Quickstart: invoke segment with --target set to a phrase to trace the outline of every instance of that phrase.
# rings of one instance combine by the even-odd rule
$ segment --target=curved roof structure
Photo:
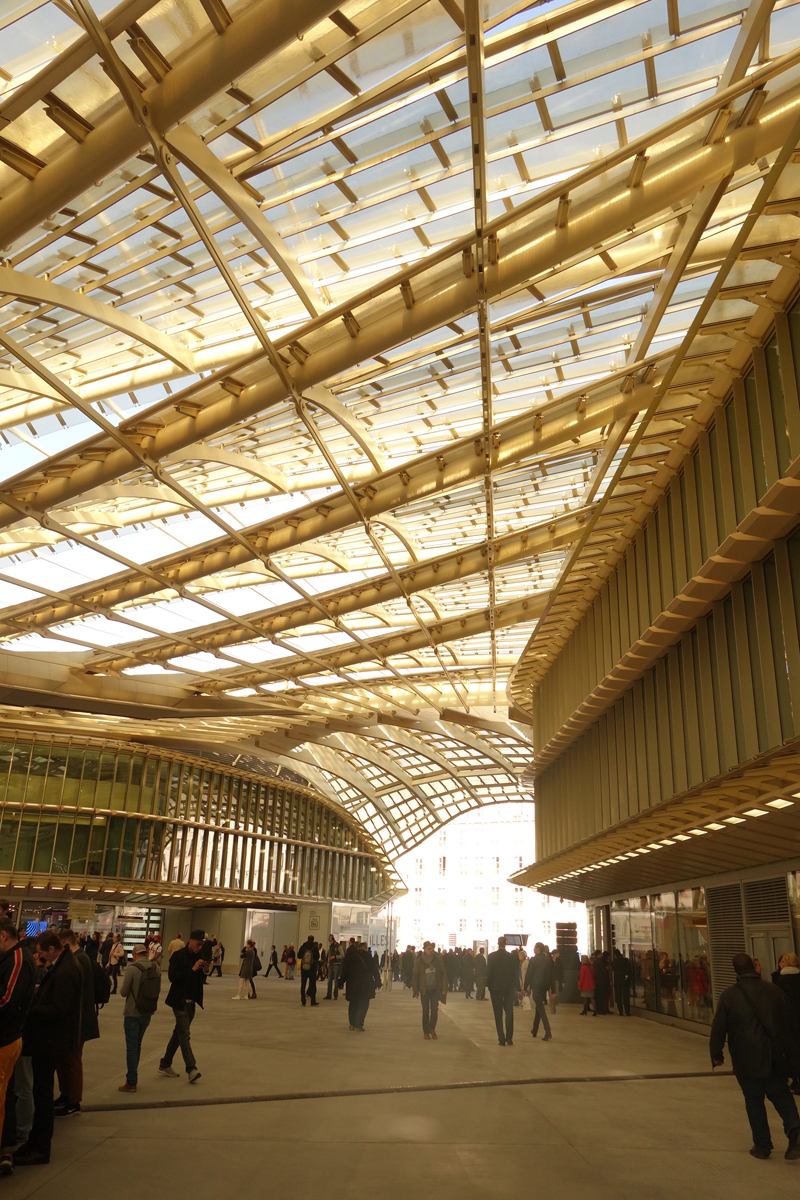
[[[292,6],[272,0],[125,0],[111,11],[86,0],[9,2],[0,18],[0,697],[4,723],[257,753],[294,770],[355,814],[391,857],[470,806],[533,796],[522,776],[531,758],[530,692],[647,505],[689,425],[703,420],[730,345],[753,336],[747,322],[770,304],[770,286],[798,272],[800,28],[795,0],[711,3],[700,0],[573,0],[569,3],[439,0],[307,0]]]

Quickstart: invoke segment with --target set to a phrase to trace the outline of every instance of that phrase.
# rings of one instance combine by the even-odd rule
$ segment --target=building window
[[[500,860],[499,856],[495,856],[493,860],[494,864],[494,873],[499,875],[500,871]]]
[[[446,871],[446,856],[440,856],[438,862],[438,872],[440,876],[445,875]]]
[[[475,923],[476,931],[479,935],[483,933],[483,923],[482,919],[478,918]]]
[[[422,874],[423,870],[423,858],[420,856],[415,859],[415,871],[417,875]]]
[[[492,922],[492,932],[495,936],[499,934],[499,922]]]
[[[519,918],[515,922],[515,932],[523,932],[523,920]]]
[[[523,889],[515,886],[514,891],[515,894],[514,899],[514,903],[516,908],[523,908]]]
[[[461,918],[463,919],[459,919],[459,933],[466,933],[466,919]]]
[[[421,906],[422,902],[422,888],[416,887],[414,890],[414,900],[415,906]]]
[[[468,873],[468,859],[463,856],[460,860],[460,874],[465,877]]]
[[[494,887],[491,889],[492,897],[492,905],[499,905],[500,895],[500,891],[499,887]]]

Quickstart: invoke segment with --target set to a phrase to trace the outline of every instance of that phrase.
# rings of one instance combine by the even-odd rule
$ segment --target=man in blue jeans
[[[735,984],[720,995],[710,1034],[710,1052],[713,1067],[722,1065],[724,1044],[727,1037],[733,1070],[743,1094],[753,1137],[752,1156],[758,1159],[769,1159],[773,1147],[764,1099],[769,1098],[782,1120],[788,1144],[784,1157],[790,1160],[800,1158],[800,1119],[787,1077],[795,1073],[800,1057],[796,1024],[789,1002],[781,989],[761,979],[750,956],[740,953],[733,956],[732,963],[737,978]]]
[[[160,968],[157,962],[149,960],[146,945],[140,944],[133,947],[132,959],[126,969],[120,988],[120,994],[125,1000],[123,1020],[126,1048],[126,1082],[117,1090],[121,1092],[136,1093],[138,1084],[138,1068],[143,1038],[155,1009],[160,988]]]

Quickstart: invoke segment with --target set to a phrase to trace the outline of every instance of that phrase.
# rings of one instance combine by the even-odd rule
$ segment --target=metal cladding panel
[[[735,983],[736,979],[731,960],[734,954],[746,951],[746,941],[741,886],[738,883],[706,889],[706,901],[709,937],[711,952],[713,992],[715,1007],[722,991]]]

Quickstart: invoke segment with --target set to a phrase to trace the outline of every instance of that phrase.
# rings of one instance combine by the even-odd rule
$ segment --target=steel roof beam
[[[165,133],[222,92],[236,80],[298,38],[337,8],[337,0],[306,0],[301,4],[277,4],[270,0],[257,0],[239,13],[221,35],[210,29],[176,61],[162,81],[146,89],[142,97],[156,128]],[[0,247],[8,246],[130,160],[150,143],[146,131],[134,121],[126,104],[120,103],[90,131],[83,143],[71,145],[54,157],[31,181],[23,181],[9,189],[0,203]]]
[[[568,222],[554,227],[552,215],[525,219],[519,232],[501,237],[498,263],[487,267],[486,298],[499,297],[526,285],[557,262],[568,262],[654,215],[669,209],[676,198],[692,194],[702,185],[727,176],[781,145],[800,106],[800,87],[795,86],[775,95],[764,107],[757,122],[732,131],[723,142],[707,145],[691,142],[670,153],[653,157],[641,186],[631,189],[624,180],[571,206]],[[455,263],[446,264],[414,287],[418,294],[410,310],[398,292],[371,305],[354,337],[343,328],[324,327],[307,335],[301,329],[277,343],[278,348],[300,343],[303,348],[303,364],[289,369],[298,393],[334,377],[368,358],[446,324],[476,307],[474,282],[463,275],[460,252]],[[204,395],[208,401],[198,413],[175,420],[149,440],[148,452],[153,459],[162,459],[255,415],[286,398],[286,386],[262,358],[237,372],[245,387],[236,398],[217,386],[192,392],[200,404]],[[40,508],[52,507],[85,490],[124,475],[137,464],[127,451],[110,449],[105,459],[77,469],[69,477],[43,483],[37,502]],[[12,515],[6,506],[0,504],[0,525]],[[369,291],[358,298],[359,306],[368,303]]]

